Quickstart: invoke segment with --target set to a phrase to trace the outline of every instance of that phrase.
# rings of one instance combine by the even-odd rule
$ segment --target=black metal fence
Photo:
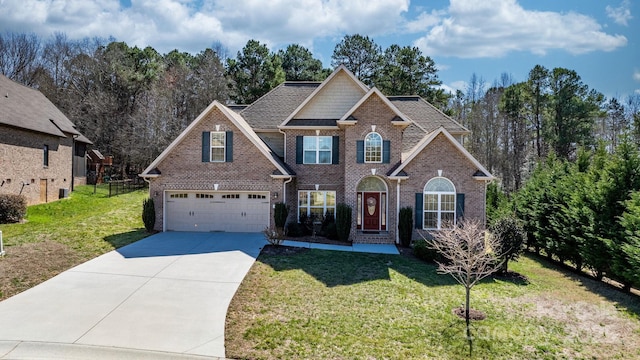
[[[109,197],[131,192],[140,189],[147,187],[147,183],[141,178],[132,178],[134,179],[118,180],[111,180],[108,182],[109,192]]]

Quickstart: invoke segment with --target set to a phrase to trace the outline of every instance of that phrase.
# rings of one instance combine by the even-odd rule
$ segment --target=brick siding
[[[62,138],[41,133],[28,131],[8,126],[0,125],[0,183],[5,182],[0,188],[0,194],[19,194],[22,188],[22,193],[26,198],[29,205],[40,203],[41,179],[47,180],[46,202],[57,200],[59,196],[59,188],[65,188],[70,189],[72,172],[72,137]],[[47,167],[43,167],[43,148],[45,144],[49,146],[49,162]],[[82,180],[76,177],[75,184],[81,184]],[[23,187],[23,183],[28,184]]]
[[[161,176],[151,181],[150,193],[154,200],[156,212],[156,230],[162,230],[163,218],[163,195],[165,190],[195,190],[214,191],[214,184],[218,184],[218,191],[269,191],[271,195],[271,207],[270,222],[273,217],[273,205],[281,200],[280,196],[274,199],[275,192],[282,194],[283,184],[283,179],[273,179],[270,175],[277,169],[260,151],[220,110],[216,108],[208,114],[183,138],[182,142],[175,146],[170,154],[158,164],[158,169],[162,172]],[[202,162],[202,132],[209,131],[216,131],[216,125],[220,125],[220,131],[233,131],[233,162],[218,163],[214,162]]]
[[[478,219],[484,223],[485,219],[485,181],[473,179],[473,175],[478,168],[454,147],[444,135],[440,134],[419,154],[404,168],[410,179],[401,182],[401,206],[410,206],[415,211],[415,193],[422,193],[427,182],[432,178],[438,176],[438,170],[442,170],[442,176],[448,179],[454,184],[457,193],[465,193],[464,214],[466,218]],[[427,232],[419,231],[414,230],[413,239],[418,239]]]
[[[336,203],[346,203],[353,209],[351,239],[354,243],[396,243],[398,200],[397,194],[398,182],[387,178],[386,173],[401,160],[403,127],[391,123],[396,114],[374,93],[353,114],[358,123],[338,129],[311,130],[287,129],[285,138],[286,162],[298,175],[286,186],[286,194],[282,193],[284,180],[269,177],[276,168],[224,115],[220,110],[215,109],[201,120],[158,166],[162,175],[151,182],[150,193],[156,201],[157,220],[155,229],[162,230],[163,202],[162,197],[165,190],[214,190],[214,184],[219,184],[218,191],[269,191],[271,195],[271,205],[283,200],[286,195],[286,202],[290,209],[288,222],[297,221],[298,207],[298,190],[314,190],[317,183],[319,191],[336,191]],[[415,207],[415,193],[422,193],[425,185],[432,178],[438,176],[438,170],[455,185],[457,192],[465,194],[465,217],[484,220],[485,182],[474,179],[472,175],[478,169],[443,135],[439,135],[417,156],[405,168],[409,178],[400,182],[400,207]],[[365,233],[357,228],[357,186],[364,178],[375,176],[387,185],[387,219],[386,230],[378,233]],[[339,164],[296,164],[296,136],[339,136]],[[234,161],[230,163],[202,163],[201,135],[203,131],[215,131],[215,125],[220,125],[220,131],[234,131],[233,150]],[[390,163],[356,163],[356,143],[372,131],[372,125],[376,126],[375,131],[381,135],[383,140],[390,141]],[[414,230],[414,238],[420,238],[420,233]],[[269,217],[273,219],[273,205]],[[373,176],[372,169],[376,170]]]

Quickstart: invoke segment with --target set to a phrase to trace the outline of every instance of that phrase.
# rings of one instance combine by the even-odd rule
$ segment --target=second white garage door
[[[209,232],[214,231],[237,232],[259,232],[265,229],[269,224],[270,211],[269,192],[186,192],[170,191],[165,194],[165,231],[190,231]]]

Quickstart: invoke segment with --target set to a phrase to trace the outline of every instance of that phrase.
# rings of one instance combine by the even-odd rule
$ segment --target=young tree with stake
[[[500,249],[500,245],[496,238],[489,236],[485,236],[485,230],[478,220],[462,220],[453,229],[431,232],[431,238],[426,240],[430,246],[442,256],[444,261],[438,263],[438,272],[442,274],[449,274],[459,283],[465,287],[466,294],[465,305],[466,335],[469,345],[470,356],[472,353],[472,340],[470,322],[470,294],[471,288],[484,278],[492,274],[502,267],[502,262],[497,259],[501,257],[497,253]]]

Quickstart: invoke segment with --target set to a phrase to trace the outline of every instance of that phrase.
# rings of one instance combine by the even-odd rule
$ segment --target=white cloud
[[[606,6],[605,10],[608,17],[614,20],[614,22],[620,25],[628,26],[628,21],[633,18],[631,14],[630,5],[631,5],[629,0],[623,0],[619,7],[613,7],[609,5]]]
[[[71,38],[94,37],[113,37],[130,45],[151,46],[160,52],[168,52],[175,48],[185,51],[195,52],[219,42],[228,47],[232,55],[244,46],[249,39],[256,39],[272,47],[296,43],[312,48],[314,39],[357,33],[373,36],[392,33],[405,23],[403,17],[409,7],[409,0],[357,0],[349,1],[327,0],[301,0],[297,1],[279,0],[221,0],[211,1],[177,0],[131,0],[131,6],[123,7],[118,0],[80,0],[58,1],[23,0],[0,0],[0,31],[35,32],[45,37],[55,32],[64,32]]]
[[[633,80],[640,82],[640,70],[636,70],[638,69],[634,70],[634,72],[632,76]]]
[[[522,51],[543,55],[552,50],[565,50],[573,54],[580,54],[595,51],[610,51],[627,44],[627,39],[621,35],[611,35],[602,31],[602,26],[590,17],[573,12],[563,14],[554,12],[525,10],[514,0],[487,0],[480,2],[473,0],[451,0],[448,10],[448,16],[444,18],[424,36],[414,42],[426,54],[461,57],[466,58],[501,57],[511,52]]]
[[[468,85],[469,84],[465,81],[459,80],[461,81],[455,81],[448,84],[441,84],[438,88],[442,89],[446,92],[455,95],[458,89],[459,90],[463,92],[463,93],[467,91]]]
[[[440,22],[440,19],[444,12],[435,10],[430,13],[424,12],[420,13],[415,20],[408,21],[405,26],[406,31],[409,33],[413,33],[425,31],[432,27]]]

